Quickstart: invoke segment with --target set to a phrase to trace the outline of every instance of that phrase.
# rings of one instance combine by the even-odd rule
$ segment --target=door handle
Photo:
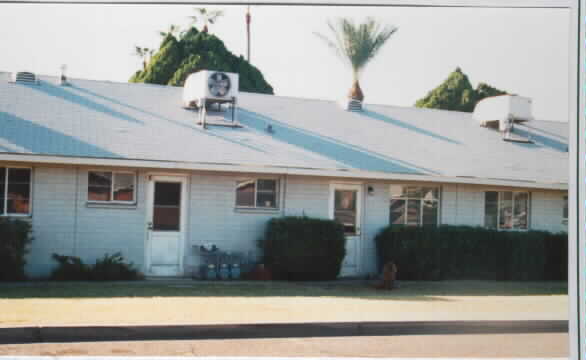
[[[148,222],[147,227],[148,230],[153,230],[153,224],[152,222]]]

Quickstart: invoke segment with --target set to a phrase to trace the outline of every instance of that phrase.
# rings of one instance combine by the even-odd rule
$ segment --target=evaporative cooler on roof
[[[492,97],[486,98],[478,102],[474,110],[473,115],[474,119],[479,122],[480,126],[498,128],[499,131],[503,133],[503,140],[507,141],[531,143],[532,141],[513,132],[515,124],[534,120],[532,113],[532,99],[515,95],[502,95]]]
[[[205,128],[208,108],[214,105],[220,110],[223,103],[230,105],[232,117],[231,122],[234,126],[238,126],[236,118],[236,107],[239,90],[239,75],[235,73],[205,70],[201,70],[188,76],[185,82],[183,92],[183,107],[190,109],[195,109],[199,110],[199,117],[198,124]]]

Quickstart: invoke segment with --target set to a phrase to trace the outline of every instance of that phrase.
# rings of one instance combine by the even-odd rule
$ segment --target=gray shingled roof
[[[555,183],[568,183],[567,123],[548,121],[535,121],[515,127],[518,134],[532,137],[534,144],[504,142],[499,132],[479,126],[468,113],[376,105],[366,105],[363,113],[346,112],[336,102],[244,93],[239,94],[239,119],[243,128],[211,127],[205,131],[196,125],[196,113],[181,108],[182,88],[156,85],[120,83],[73,79],[70,86],[58,86],[54,77],[41,77],[40,86],[9,83],[9,73],[0,73],[0,153],[16,153],[84,157],[153,160],[203,163],[275,166],[321,169],[344,169],[391,173],[455,176]],[[274,131],[271,135],[265,131],[266,124],[272,124]]]

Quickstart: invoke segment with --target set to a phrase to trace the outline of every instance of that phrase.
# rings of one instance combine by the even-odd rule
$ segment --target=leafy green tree
[[[178,41],[173,37],[168,35],[158,52],[154,55],[146,68],[142,71],[138,71],[130,80],[130,82],[143,82],[159,84],[167,84],[169,79],[173,76],[183,59],[183,51]]]
[[[167,33],[158,51],[153,55],[152,59],[144,69],[138,71],[130,78],[130,82],[139,82],[181,86],[189,74],[202,70],[212,70],[239,73],[239,87],[241,91],[273,94],[273,87],[266,82],[261,72],[242,57],[232,54],[225,46],[222,40],[212,34],[200,32],[193,26],[179,40],[172,33]]]
[[[492,87],[484,83],[480,83],[476,89],[473,88],[466,74],[465,75],[459,67],[452,72],[444,82],[434,89],[429,92],[425,97],[417,101],[415,106],[422,108],[429,108],[458,111],[467,112],[472,112],[477,102],[487,97],[507,94],[507,92]]]
[[[369,16],[365,22],[357,25],[351,20],[344,18],[340,18],[333,22],[327,22],[333,36],[333,40],[319,33],[314,33],[320,38],[344,61],[348,63],[352,69],[353,79],[353,83],[348,96],[350,98],[362,101],[364,96],[359,84],[359,80],[360,74],[370,60],[374,58],[378,52],[387,41],[398,29],[391,25],[384,26]]]
[[[487,97],[489,97],[503,95],[507,94],[507,92],[495,88],[485,83],[479,83],[476,89],[476,100],[477,102]]]

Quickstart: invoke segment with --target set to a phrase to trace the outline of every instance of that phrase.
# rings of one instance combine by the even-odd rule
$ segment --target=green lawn
[[[0,299],[47,298],[98,298],[121,297],[329,297],[408,300],[430,300],[437,296],[524,296],[547,295],[567,295],[567,282],[513,282],[479,281],[399,282],[399,288],[392,291],[376,290],[371,286],[377,282],[345,281],[324,283],[250,282],[174,281],[138,281],[136,282],[36,282],[13,284],[15,283],[0,284]]]

